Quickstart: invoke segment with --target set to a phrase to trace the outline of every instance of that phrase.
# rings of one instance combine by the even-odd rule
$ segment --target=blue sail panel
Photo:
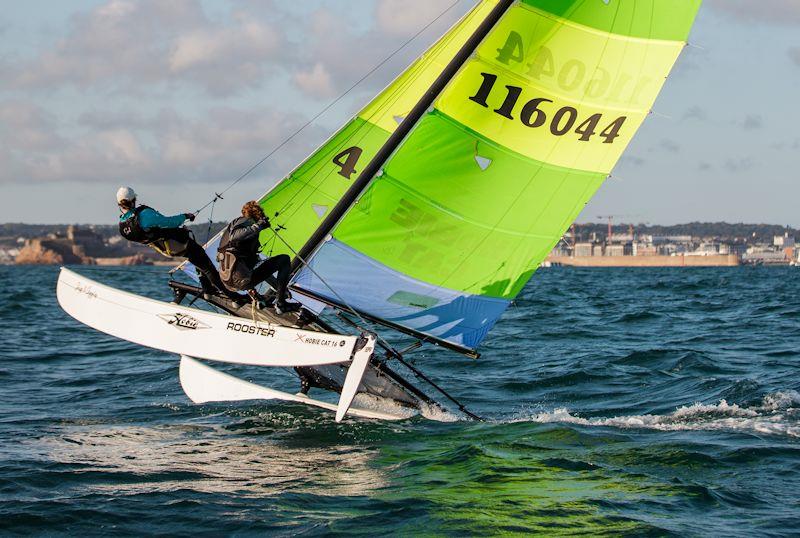
[[[347,297],[347,304],[357,310],[463,347],[474,348],[480,343],[508,306],[511,301],[485,296],[471,295],[422,282],[394,270],[332,238],[322,246],[311,259],[309,267],[304,267],[295,277],[292,285],[301,290],[306,290],[338,304],[342,303],[341,297]]]

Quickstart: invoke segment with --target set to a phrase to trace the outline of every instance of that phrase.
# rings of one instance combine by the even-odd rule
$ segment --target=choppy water
[[[2,267],[0,281],[0,532],[47,534],[167,533],[172,535],[267,534],[449,535],[515,533],[618,535],[798,535],[800,523],[800,270],[787,268],[541,270],[485,344],[479,362],[436,350],[418,354],[416,363],[489,421],[444,423],[415,418],[395,424],[352,420],[336,425],[330,415],[293,404],[190,405],[177,381],[178,358],[106,337],[78,324],[58,308],[54,296],[56,268]],[[162,269],[138,268],[126,272],[79,267],[88,276],[139,293],[168,298]]]

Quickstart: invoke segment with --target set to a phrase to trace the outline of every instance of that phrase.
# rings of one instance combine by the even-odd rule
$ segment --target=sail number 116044
[[[528,100],[519,111],[519,119],[524,125],[531,128],[539,128],[549,124],[549,130],[555,136],[564,136],[570,133],[580,134],[579,141],[588,142],[595,134],[603,139],[603,143],[610,144],[620,135],[620,131],[626,120],[626,116],[619,117],[599,130],[604,116],[600,113],[595,113],[579,122],[579,112],[575,107],[564,106],[548,113],[546,103],[553,103],[553,100],[541,97]],[[514,120],[517,107],[523,89],[517,86],[505,85],[506,95],[502,103],[494,112],[501,116],[510,120]],[[482,84],[474,96],[470,96],[470,100],[484,107],[489,108],[488,99],[493,90],[498,77],[493,74],[484,72]]]

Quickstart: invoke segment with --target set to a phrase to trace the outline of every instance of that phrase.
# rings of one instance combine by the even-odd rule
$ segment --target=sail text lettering
[[[356,172],[356,165],[364,150],[356,145],[345,149],[333,157],[332,162],[336,165],[340,167],[338,174],[348,179]]]
[[[521,108],[519,119],[525,126],[532,128],[539,128],[549,123],[549,131],[555,136],[564,136],[571,132],[580,135],[579,141],[589,142],[596,133],[598,125],[604,116],[600,113],[594,114],[582,121],[573,132],[573,128],[579,119],[579,112],[575,107],[565,106],[553,110],[557,105],[550,99],[538,97],[528,100]],[[523,92],[521,87],[505,84],[506,94],[500,106],[494,109],[495,113],[509,120],[516,120],[515,113],[519,99]],[[485,72],[481,74],[483,80],[477,92],[468,99],[483,107],[490,108],[489,100],[499,76]],[[610,123],[599,134],[605,144],[613,143],[628,117],[622,115]],[[553,102],[553,106],[546,106]]]
[[[645,74],[635,77],[628,73],[620,72],[615,78],[606,66],[597,65],[592,68],[587,66],[586,61],[590,61],[589,57],[583,59],[577,58],[565,59],[557,57],[549,46],[541,45],[526,52],[523,37],[517,31],[511,31],[502,47],[498,49],[495,61],[510,67],[521,64],[523,71],[519,72],[537,81],[551,80],[553,85],[579,98],[599,99],[622,104],[639,104],[643,95],[652,90],[654,80]]]

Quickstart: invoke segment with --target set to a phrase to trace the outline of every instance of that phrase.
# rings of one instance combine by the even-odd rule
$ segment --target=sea
[[[178,357],[122,341],[83,326],[59,309],[55,294],[58,267],[0,267],[0,535],[337,536],[472,536],[476,535],[609,536],[799,536],[800,527],[800,267],[540,269],[487,339],[477,360],[436,348],[423,348],[407,358],[484,420],[466,420],[451,412],[387,422],[349,419],[337,424],[330,413],[298,404],[271,401],[194,405],[184,396],[178,380]],[[75,267],[90,278],[143,295],[170,300],[164,267]],[[282,369],[246,373],[261,383],[296,392],[296,380]],[[400,346],[409,341],[389,335]]]

